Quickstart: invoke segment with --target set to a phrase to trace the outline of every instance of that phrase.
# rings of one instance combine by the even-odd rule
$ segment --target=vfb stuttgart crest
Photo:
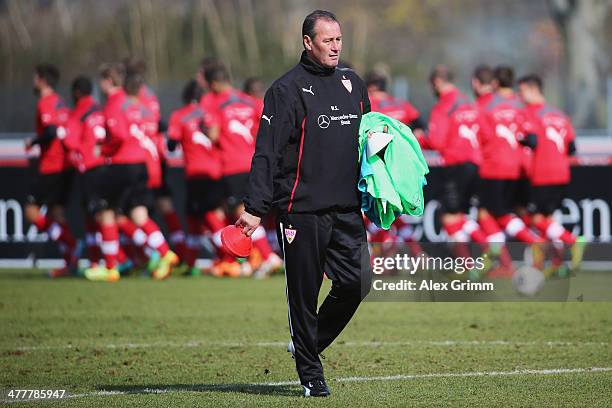
[[[342,83],[348,91],[350,94],[352,91],[352,84],[351,80],[346,78],[343,74],[341,82],[343,82]]]
[[[297,230],[295,228],[294,230],[290,224],[289,227],[284,229],[284,233],[288,243],[291,244],[295,238]]]

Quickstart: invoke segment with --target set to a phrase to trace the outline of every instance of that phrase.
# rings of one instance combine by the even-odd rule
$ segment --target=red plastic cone
[[[223,247],[227,252],[236,257],[243,258],[248,257],[252,248],[252,241],[251,237],[248,237],[242,233],[242,228],[234,225],[228,225],[221,232],[221,240]]]

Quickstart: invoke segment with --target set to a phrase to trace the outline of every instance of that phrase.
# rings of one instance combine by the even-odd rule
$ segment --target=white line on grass
[[[153,348],[164,348],[168,347],[177,348],[224,347],[233,348],[268,347],[286,347],[287,342],[225,342],[187,341],[185,342],[165,342],[143,343],[103,344],[75,344],[39,346],[6,347],[0,348],[0,350],[11,351],[38,351],[84,349],[130,349]],[[436,346],[440,347],[467,346],[493,347],[498,346],[536,346],[559,347],[610,346],[610,342],[574,342],[552,341],[518,341],[496,340],[415,340],[413,341],[359,341],[337,342],[338,346],[361,347],[417,346]]]
[[[456,373],[403,374],[387,376],[349,377],[331,379],[331,383],[342,382],[404,381],[420,379],[464,377],[489,377],[535,375],[553,375],[608,372],[612,371],[612,367],[592,367],[588,368],[568,368],[546,369],[528,369],[509,371],[484,371]],[[299,385],[299,381],[284,381],[280,382],[255,383],[251,384],[224,384],[196,385],[184,387],[158,388],[151,388],[147,387],[124,390],[103,390],[69,395],[68,398],[81,398],[111,396],[118,396],[134,394],[157,394],[199,392],[232,391],[239,392],[243,390],[255,387],[275,387]],[[35,401],[31,400],[5,400],[1,402],[22,402]]]
[[[332,380],[334,382],[358,382],[381,381],[395,381],[430,378],[470,377],[499,376],[534,375],[545,375],[566,374],[577,373],[600,372],[607,372],[612,371],[612,367],[593,367],[589,368],[571,368],[549,369],[529,369],[509,371],[470,372],[458,373],[438,373],[422,374],[382,376],[364,377],[345,377]],[[277,382],[267,383],[264,385],[272,386],[295,385],[300,383],[296,381],[287,381],[283,382]]]

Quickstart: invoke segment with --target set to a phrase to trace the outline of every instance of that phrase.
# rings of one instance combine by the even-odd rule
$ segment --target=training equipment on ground
[[[530,266],[525,265],[518,269],[512,278],[513,286],[518,293],[522,295],[531,297],[536,295],[542,288],[544,284],[545,278],[544,274],[540,271]]]

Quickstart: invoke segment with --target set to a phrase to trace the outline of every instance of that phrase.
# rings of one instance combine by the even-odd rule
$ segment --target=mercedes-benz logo
[[[326,115],[319,115],[318,120],[318,124],[320,128],[325,129],[329,127],[330,123],[330,118]]]

